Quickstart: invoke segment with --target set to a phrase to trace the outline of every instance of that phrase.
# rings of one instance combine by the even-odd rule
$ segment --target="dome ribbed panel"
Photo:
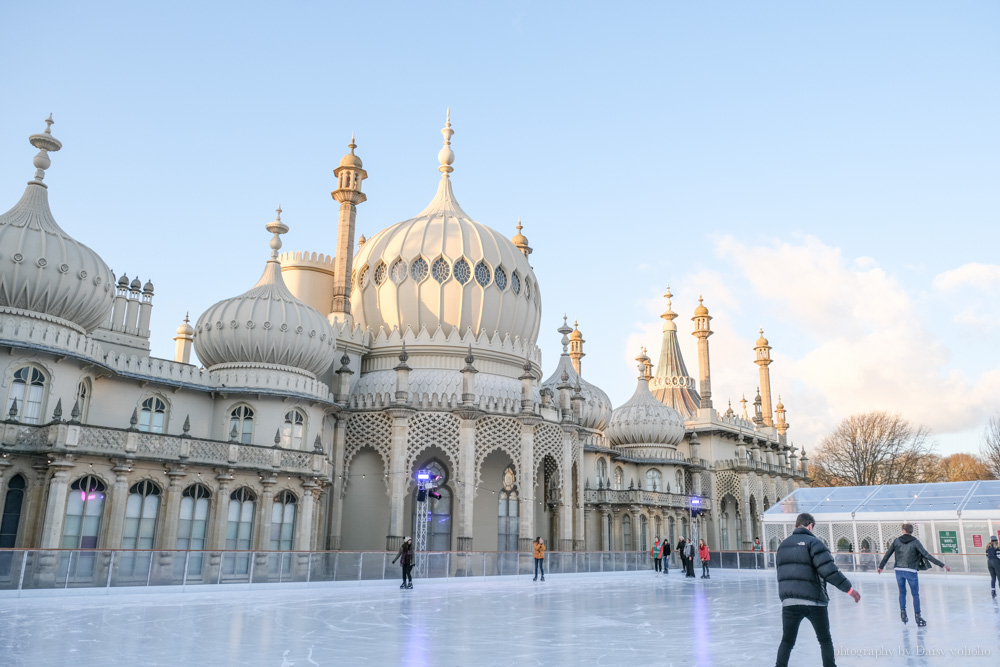
[[[566,372],[570,386],[575,387],[578,383],[585,401],[581,414],[581,425],[585,427],[599,430],[604,429],[612,413],[612,408],[610,399],[602,389],[588,382],[577,374],[568,355],[564,354],[560,358],[556,368],[552,375],[542,383],[541,387],[549,389],[558,400],[558,386],[561,382],[562,372]]]
[[[626,403],[614,410],[605,432],[611,446],[642,445],[662,445],[675,446],[681,442],[685,431],[684,422],[678,412],[658,401],[651,393],[645,380],[640,379],[633,395]]]
[[[71,322],[90,332],[109,321],[115,293],[112,272],[96,252],[66,234],[56,222],[49,208],[46,187],[29,183],[22,197],[14,207],[0,216],[0,305],[52,316]]]
[[[298,368],[318,376],[329,367],[335,355],[334,332],[328,321],[319,312],[296,299],[284,284],[278,261],[269,261],[259,282],[242,295],[216,303],[202,314],[195,327],[194,343],[198,357],[205,366],[210,368],[218,365],[265,364]]]
[[[431,334],[439,327],[447,334],[456,329],[461,336],[469,330],[478,335],[483,330],[490,336],[518,338],[533,345],[537,339],[541,310],[541,302],[534,274],[524,255],[501,233],[469,218],[454,200],[449,180],[442,180],[436,197],[419,216],[392,226],[377,233],[359,250],[354,261],[358,277],[351,295],[352,312],[357,323],[376,332],[383,327],[388,334],[394,327],[404,332],[408,326],[416,334],[424,327]],[[431,270],[424,280],[417,282],[409,275],[398,285],[387,279],[380,285],[375,284],[373,272],[381,260],[389,268],[398,257],[410,265],[420,256],[432,267],[436,259],[443,257],[451,268],[448,277],[442,284],[436,281]],[[501,291],[492,279],[483,287],[475,278],[475,266],[483,260],[493,272],[500,264],[508,275],[516,271],[522,277],[521,294],[514,294],[509,283]],[[463,286],[455,276],[455,264],[464,258],[473,274]],[[527,300],[523,286],[525,279],[532,282],[532,298]],[[368,266],[368,283],[364,286],[359,278]]]

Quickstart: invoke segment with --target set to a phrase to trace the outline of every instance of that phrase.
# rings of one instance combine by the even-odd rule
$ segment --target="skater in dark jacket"
[[[401,561],[402,571],[402,580],[401,589],[412,589],[412,570],[414,563],[414,552],[411,537],[405,537],[404,540],[392,562]]]
[[[986,551],[988,562],[988,568],[991,579],[991,590],[993,599],[997,597],[996,590],[996,582],[1000,575],[1000,550],[998,550],[998,537],[995,535],[991,537],[991,542]]]
[[[829,550],[812,532],[816,521],[810,514],[804,513],[797,516],[795,531],[780,544],[775,555],[779,597],[782,603],[782,636],[777,655],[776,667],[787,667],[789,658],[796,641],[798,629],[803,618],[808,618],[813,626],[820,644],[823,667],[835,667],[835,654],[829,625],[827,583],[852,596],[856,603],[860,601],[860,594],[854,590],[846,576],[838,569]]]
[[[683,552],[685,561],[685,577],[695,577],[694,568],[694,560],[696,552],[696,548],[691,541],[690,538],[686,538]]]
[[[685,538],[681,536],[676,547],[680,563],[680,567],[682,572],[686,572],[686,565],[684,553],[684,549],[686,542]]]
[[[663,573],[666,574],[669,572],[669,560],[671,553],[671,547],[668,540],[664,539],[661,543],[660,548],[660,553],[663,565]]]
[[[913,525],[909,523],[902,524],[903,535],[895,539],[882,559],[877,570],[880,575],[890,556],[895,554],[895,574],[899,591],[899,600],[901,620],[905,624],[908,620],[906,609],[906,586],[909,585],[912,594],[916,624],[920,627],[926,626],[926,621],[922,618],[920,606],[918,572],[921,568],[921,562],[922,558],[950,571],[950,567],[930,555],[917,538],[912,535]]]

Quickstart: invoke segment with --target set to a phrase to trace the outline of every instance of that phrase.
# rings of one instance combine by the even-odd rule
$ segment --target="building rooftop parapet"
[[[687,509],[691,507],[691,496],[687,495],[640,489],[591,489],[584,489],[584,503],[589,504],[632,505],[641,505],[674,508]],[[705,510],[712,510],[712,502],[710,498],[702,498],[699,507]]]

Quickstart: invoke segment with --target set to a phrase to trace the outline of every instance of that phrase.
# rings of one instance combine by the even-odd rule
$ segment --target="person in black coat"
[[[811,514],[803,513],[797,517],[794,532],[780,544],[775,555],[779,595],[782,605],[782,636],[777,655],[776,667],[787,667],[789,658],[796,641],[798,629],[803,618],[808,618],[814,629],[820,644],[823,667],[835,667],[835,655],[829,624],[827,582],[849,595],[858,603],[861,595],[854,590],[849,580],[837,567],[829,550],[812,532],[816,521]]]
[[[681,536],[676,547],[680,563],[680,567],[682,572],[686,572],[686,565],[684,553],[684,547],[686,542],[684,537]]]
[[[988,568],[991,579],[991,586],[992,598],[996,598],[996,582],[1000,575],[1000,550],[998,550],[998,537],[994,534],[991,538],[991,542],[986,551],[988,562]]]
[[[414,564],[414,551],[412,541],[410,537],[405,537],[392,563],[400,559],[402,568],[402,580],[401,589],[413,589],[412,578],[412,571]]]
[[[664,539],[661,546],[661,556],[663,560],[663,573],[668,575],[669,571],[669,560],[671,553],[671,547],[669,543],[668,539]]]
[[[912,535],[913,525],[909,523],[902,524],[903,535],[895,539],[882,559],[876,572],[881,573],[891,555],[895,554],[895,562],[894,569],[899,591],[899,599],[901,620],[905,624],[908,620],[906,609],[906,587],[908,583],[912,594],[916,624],[920,627],[926,626],[926,621],[921,617],[920,609],[918,570],[930,568],[921,566],[922,558],[950,571],[950,567],[930,555],[917,538]]]
[[[694,568],[694,561],[697,550],[689,538],[685,538],[685,544],[683,552],[685,564],[685,577],[695,577]]]

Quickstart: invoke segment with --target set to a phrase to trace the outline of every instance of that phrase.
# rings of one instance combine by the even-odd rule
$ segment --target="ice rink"
[[[402,591],[395,582],[320,585],[307,589],[264,587],[250,591],[219,589],[210,592],[105,594],[99,590],[82,594],[0,599],[0,665],[46,667],[57,665],[306,667],[316,665],[398,665],[447,667],[608,665],[651,666],[773,665],[780,634],[780,610],[774,571],[714,570],[711,580],[686,579],[673,570],[660,578],[650,572],[550,576],[544,584],[525,577],[453,581],[415,579],[415,589]],[[988,579],[969,576],[921,576],[921,590],[926,629],[900,623],[894,575],[854,574],[851,579],[863,596],[860,605],[834,589],[830,612],[839,665],[998,665],[1000,658],[1000,606],[989,597]],[[808,622],[802,625],[791,665],[820,666],[818,646]]]

